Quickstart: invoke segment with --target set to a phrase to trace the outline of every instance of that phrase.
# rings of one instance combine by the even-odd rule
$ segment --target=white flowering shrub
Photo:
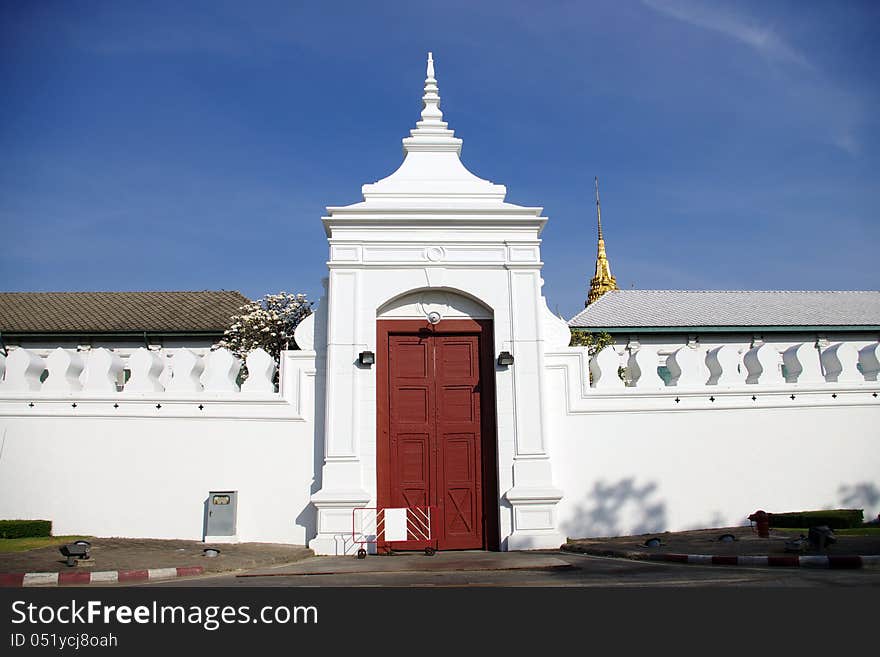
[[[278,361],[282,349],[296,349],[294,338],[294,331],[297,325],[312,312],[312,302],[308,301],[305,294],[289,294],[283,291],[276,294],[268,294],[239,308],[239,313],[231,317],[231,324],[215,347],[225,347],[243,360],[251,350],[262,348]]]

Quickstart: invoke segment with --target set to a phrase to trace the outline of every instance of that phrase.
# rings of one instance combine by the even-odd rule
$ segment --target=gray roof
[[[640,328],[763,327],[880,327],[880,291],[698,291],[676,290],[620,290],[608,292],[569,321],[569,326],[595,329]]]
[[[217,332],[222,333],[239,307],[249,300],[237,291],[158,291],[150,292],[0,292],[0,333],[85,333],[90,334],[144,332]]]

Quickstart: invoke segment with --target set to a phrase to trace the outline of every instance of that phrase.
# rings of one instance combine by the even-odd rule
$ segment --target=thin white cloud
[[[715,31],[733,39],[751,48],[756,52],[769,60],[789,62],[809,68],[813,68],[805,56],[789,44],[769,26],[763,25],[751,18],[737,14],[718,5],[710,5],[678,0],[642,0],[644,5],[667,16],[700,28]]]
[[[857,134],[864,117],[864,103],[855,92],[845,89],[826,77],[803,53],[789,43],[771,27],[753,17],[718,4],[710,4],[702,0],[641,0],[643,5],[660,14],[698,28],[716,32],[748,47],[765,60],[776,65],[778,80],[784,82],[778,89],[796,103],[801,116],[812,118],[816,134],[824,134],[826,142],[853,156],[860,154],[861,144]]]

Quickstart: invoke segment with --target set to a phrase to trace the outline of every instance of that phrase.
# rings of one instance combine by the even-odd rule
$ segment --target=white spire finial
[[[426,75],[422,100],[423,106],[420,119],[416,124],[416,128],[410,132],[411,136],[405,139],[403,143],[405,152],[420,151],[444,152],[449,151],[460,152],[461,140],[454,137],[454,131],[447,128],[447,123],[443,121],[443,114],[440,108],[440,100],[439,91],[435,74],[433,54],[429,51],[427,59]]]
[[[442,122],[442,113],[439,108],[440,100],[439,91],[435,77],[433,57],[431,51],[428,54],[426,78],[424,86],[423,103],[423,109],[421,113],[422,123],[429,125],[440,125]],[[445,123],[441,126],[445,128]]]
[[[363,186],[364,203],[370,207],[426,208],[437,202],[459,208],[486,207],[491,205],[506,209],[512,207],[504,203],[505,187],[479,178],[465,168],[460,159],[462,142],[447,125],[439,108],[440,99],[435,74],[433,53],[428,51],[421,117],[402,143],[405,157],[397,171],[377,182]],[[540,214],[540,208],[527,208],[529,216]]]

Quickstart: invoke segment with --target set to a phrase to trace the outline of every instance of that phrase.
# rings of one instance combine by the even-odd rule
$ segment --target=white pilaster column
[[[547,418],[543,367],[544,355],[542,323],[544,304],[540,291],[542,282],[538,268],[512,269],[509,274],[512,349],[514,356],[512,371],[513,398],[515,409],[515,450],[513,466],[513,487],[505,492],[504,496],[511,505],[513,512],[513,530],[508,539],[507,549],[551,548],[560,546],[565,539],[557,529],[556,506],[563,494],[554,484],[550,457],[548,451]]]
[[[362,375],[356,364],[362,346],[358,341],[360,316],[359,271],[331,268],[327,296],[325,407],[324,422],[324,459],[320,490],[310,498],[317,511],[317,535],[308,545],[318,554],[346,554],[356,551],[358,545],[352,543],[352,516],[355,508],[366,506],[372,497],[371,493],[365,490],[359,448],[359,397],[363,388]]]

